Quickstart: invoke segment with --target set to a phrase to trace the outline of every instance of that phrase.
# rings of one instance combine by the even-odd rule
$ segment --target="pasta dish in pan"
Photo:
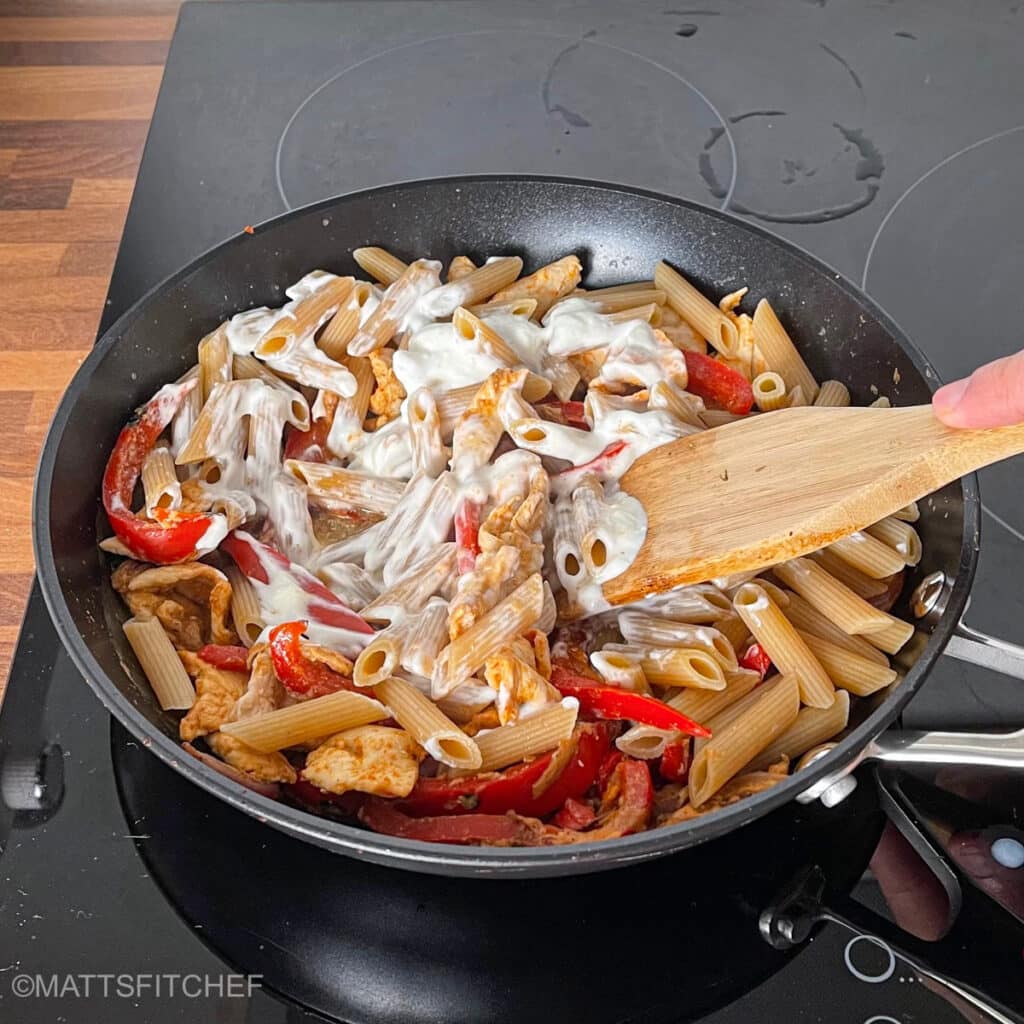
[[[100,544],[115,562],[111,582],[131,613],[123,631],[162,708],[181,712],[179,735],[189,752],[258,791],[395,836],[451,843],[542,845],[612,838],[705,814],[778,783],[813,748],[847,728],[851,698],[871,694],[897,681],[889,661],[914,630],[889,612],[920,552],[915,506],[804,558],[659,595],[614,611],[602,599],[601,585],[629,567],[645,537],[644,507],[616,484],[635,459],[659,445],[745,417],[805,405],[849,405],[851,395],[840,381],[816,381],[765,298],[743,313],[744,287],[713,303],[664,261],[649,281],[583,290],[581,262],[571,254],[524,277],[519,257],[454,258],[446,269],[426,258],[407,264],[381,248],[354,252],[366,280],[314,270],[286,291],[286,305],[239,312],[199,341],[195,366],[157,392],[120,434],[103,478],[103,502],[113,534]]]

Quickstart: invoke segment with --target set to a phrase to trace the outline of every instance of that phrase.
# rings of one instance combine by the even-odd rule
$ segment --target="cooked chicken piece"
[[[182,740],[191,740],[218,730],[223,723],[229,720],[229,716],[236,702],[246,690],[247,676],[243,673],[224,671],[197,659],[198,671],[196,677],[196,701],[179,723],[179,735]]]
[[[197,650],[206,643],[228,644],[237,642],[236,634],[228,624],[231,598],[231,585],[224,574],[211,566],[197,562],[169,566],[149,567],[136,561],[125,561],[112,574],[112,584],[135,616],[155,616],[163,625],[175,646],[189,650]]]
[[[376,425],[378,429],[386,423],[398,417],[402,401],[407,396],[404,388],[392,369],[393,349],[384,349],[370,353],[369,358],[376,383],[376,387],[369,400],[369,409],[377,415]]]
[[[666,825],[678,823],[730,805],[769,788],[782,781],[788,776],[789,759],[784,757],[765,771],[751,772],[737,776],[730,781],[697,809],[687,802],[680,808],[659,821],[658,825]]]
[[[247,685],[231,708],[226,721],[235,721],[270,712],[286,705],[289,701],[287,692],[275,675],[270,656],[265,645],[258,645],[259,649],[253,648],[254,654],[250,655],[250,673]]]
[[[206,737],[206,741],[212,751],[222,758],[226,763],[259,781],[266,782],[294,783],[297,779],[297,772],[280,752],[264,753],[257,751],[235,738],[221,732],[215,732]]]
[[[485,678],[488,684],[496,693],[496,708],[501,725],[508,724],[518,719],[520,707],[527,704],[538,705],[560,700],[560,694],[537,670],[513,654],[511,648],[506,648],[487,660],[485,666]]]
[[[419,764],[426,754],[410,735],[402,730],[376,725],[368,725],[351,729],[333,736],[308,756],[302,777],[325,791],[340,794],[353,790],[388,797],[406,797],[417,782]]]

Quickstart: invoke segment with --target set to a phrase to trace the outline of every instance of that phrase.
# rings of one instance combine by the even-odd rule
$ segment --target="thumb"
[[[981,367],[969,377],[944,386],[933,397],[933,408],[936,416],[949,426],[965,428],[984,428],[1002,426],[1024,422],[1024,350],[1014,355],[997,360]]]

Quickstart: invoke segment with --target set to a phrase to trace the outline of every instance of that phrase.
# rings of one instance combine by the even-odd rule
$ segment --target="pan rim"
[[[670,854],[720,836],[783,805],[827,774],[845,766],[895,719],[927,677],[964,610],[976,568],[980,535],[980,513],[977,479],[974,474],[961,480],[964,524],[958,572],[942,614],[921,653],[898,687],[825,757],[763,793],[692,821],[617,839],[555,847],[508,848],[456,847],[382,835],[313,814],[254,793],[184,754],[178,743],[150,724],[106,674],[78,632],[58,579],[49,523],[49,499],[57,453],[71,413],[96,368],[130,325],[145,314],[152,297],[186,280],[223,252],[247,242],[248,234],[240,233],[216,244],[147,291],[107,329],[75,373],[53,417],[40,458],[33,489],[33,544],[40,587],[48,612],[66,652],[106,709],[174,770],[229,805],[287,833],[333,851],[415,871],[482,877],[551,876],[605,870]],[[941,382],[932,364],[889,314],[845,276],[803,248],[762,227],[695,201],[616,183],[559,176],[524,174],[473,174],[403,181],[336,195],[270,218],[255,229],[257,234],[292,220],[362,199],[439,186],[522,184],[567,186],[644,199],[692,210],[748,232],[785,250],[816,273],[827,272],[839,288],[877,319],[934,391]]]

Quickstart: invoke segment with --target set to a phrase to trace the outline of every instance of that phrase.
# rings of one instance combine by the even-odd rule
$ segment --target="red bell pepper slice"
[[[287,571],[296,583],[309,597],[307,608],[311,620],[320,624],[338,627],[363,634],[370,634],[375,631],[367,622],[350,609],[319,580],[303,567],[291,562],[282,554],[275,549],[258,541],[248,533],[236,530],[227,536],[221,546],[233,559],[244,574],[249,578],[265,584],[269,581],[266,564],[276,565]]]
[[[332,392],[324,391],[321,394],[325,415],[314,419],[308,431],[301,431],[289,424],[285,430],[284,458],[312,462],[325,463],[328,454],[327,439],[333,424],[339,397]]]
[[[580,837],[590,840],[624,836],[645,829],[653,806],[654,789],[649,766],[645,761],[624,759],[616,768],[602,797],[602,805],[598,815],[604,817],[604,822],[598,829],[588,833],[582,833]]]
[[[612,748],[607,753],[599,769],[597,781],[598,785],[598,789],[602,792],[606,789],[610,778],[617,766],[623,759],[624,755],[616,748]]]
[[[758,672],[762,682],[772,666],[772,661],[762,646],[758,643],[753,643],[748,648],[739,662],[740,667]]]
[[[212,666],[227,671],[248,672],[248,649],[243,646],[208,644],[200,648],[197,653],[199,658]]]
[[[373,831],[401,838],[453,844],[469,844],[482,843],[523,846],[540,844],[546,829],[540,821],[511,814],[488,814],[478,813],[415,818],[405,815],[389,801],[373,797],[364,803],[359,812],[359,819]]]
[[[476,559],[482,551],[479,545],[479,535],[480,519],[482,508],[481,504],[465,498],[459,505],[454,518],[454,524],[457,555],[457,568],[460,575],[473,571]]]
[[[595,822],[597,815],[593,808],[589,803],[570,797],[566,801],[561,810],[557,812],[551,822],[558,827],[578,831],[585,829]]]
[[[336,672],[324,664],[308,658],[302,653],[300,642],[306,623],[301,621],[280,624],[273,628],[269,635],[269,649],[274,671],[280,681],[292,694],[310,698],[317,697],[342,690],[357,690],[351,679]]]
[[[667,744],[660,758],[659,769],[660,774],[666,782],[679,783],[687,783],[691,760],[692,746],[688,738],[679,738]]]
[[[102,498],[105,511],[116,536],[137,559],[157,564],[173,564],[196,557],[198,546],[210,529],[212,537],[226,528],[226,518],[220,514],[157,510],[161,513],[153,522],[131,512],[133,492],[146,458],[188,394],[198,382],[193,380],[163,386],[147,404],[138,417],[126,425],[119,434],[106,466],[102,483]]]
[[[556,398],[548,397],[537,403],[536,407],[539,414],[547,420],[580,429],[590,431],[591,428],[585,417],[584,403],[579,401],[561,401]]]
[[[678,731],[691,736],[706,738],[711,736],[711,731],[655,698],[616,687],[599,685],[589,678],[578,676],[557,665],[552,668],[551,684],[564,695],[576,698],[580,704],[580,713],[587,716],[610,720],[627,720],[660,728]]]
[[[568,798],[582,796],[597,780],[599,769],[610,747],[611,733],[608,727],[598,724],[590,724],[579,727],[576,737],[576,750],[560,774],[539,795],[534,795],[534,787],[548,769],[555,755],[553,751],[525,763],[497,772],[459,778],[420,778],[409,795],[396,803],[404,813],[416,817],[428,815],[480,813],[501,814],[510,810],[533,817],[541,817],[561,807]]]
[[[751,383],[739,373],[718,360],[698,352],[682,350],[687,365],[688,381],[686,390],[709,402],[713,402],[729,412],[740,415],[747,415],[755,404]]]

